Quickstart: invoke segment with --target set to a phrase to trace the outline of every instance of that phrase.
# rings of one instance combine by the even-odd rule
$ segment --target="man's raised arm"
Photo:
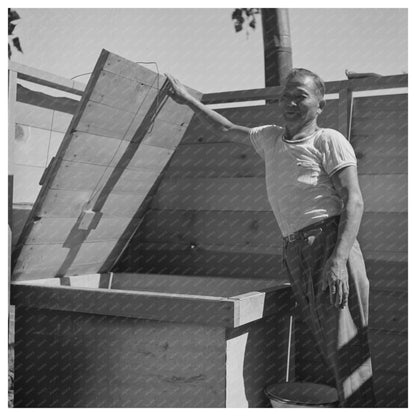
[[[177,103],[187,105],[192,109],[199,118],[206,122],[216,135],[224,137],[228,140],[238,144],[241,144],[251,146],[249,135],[250,129],[247,127],[236,125],[221,115],[200,102],[200,101],[194,98],[179,81],[169,74],[165,74],[169,82],[169,86],[168,93]]]

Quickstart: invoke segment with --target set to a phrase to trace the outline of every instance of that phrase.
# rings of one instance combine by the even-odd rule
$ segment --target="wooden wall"
[[[141,226],[115,268],[119,271],[208,275],[258,278],[287,279],[281,261],[281,234],[267,200],[264,179],[264,163],[252,148],[229,143],[214,135],[196,120],[194,120],[169,164],[157,192]],[[370,338],[373,357],[377,400],[379,406],[407,406],[407,94],[353,98],[350,140],[357,154],[359,178],[365,204],[365,210],[358,239],[365,258],[368,276],[371,283]],[[263,106],[245,107],[219,110],[219,112],[236,123],[251,126],[280,122],[276,104]],[[339,100],[330,100],[320,120],[321,126],[343,130],[349,121],[344,120]]]
[[[15,246],[31,209],[41,187],[39,183],[46,168],[57,152],[77,106],[77,100],[61,97],[55,97],[45,93],[34,91],[18,83],[17,87],[16,102],[14,107],[15,131],[13,143],[13,172],[14,176],[13,185],[13,247]]]
[[[381,407],[407,407],[407,332],[408,328],[407,287],[407,248],[408,234],[407,181],[408,127],[407,94],[397,94],[371,97],[362,97],[354,99],[351,140],[357,156],[361,185],[366,208],[359,235],[359,240],[366,260],[367,272],[371,283],[370,296],[370,316],[369,327],[370,345],[373,362],[377,404]]]

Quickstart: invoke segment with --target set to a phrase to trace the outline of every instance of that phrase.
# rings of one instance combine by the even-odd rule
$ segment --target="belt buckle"
[[[323,228],[319,227],[317,227],[312,229],[311,229],[307,231],[303,232],[303,238],[306,239],[310,237],[310,236],[314,236],[315,237],[323,232]]]

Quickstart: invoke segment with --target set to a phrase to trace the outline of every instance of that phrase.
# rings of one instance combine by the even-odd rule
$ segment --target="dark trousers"
[[[319,230],[306,239],[302,239],[284,243],[283,261],[287,269],[297,303],[297,308],[307,333],[306,338],[296,340],[297,346],[301,340],[300,350],[304,352],[301,361],[304,368],[305,381],[324,382],[337,388],[340,407],[375,407],[373,388],[371,361],[367,335],[369,300],[369,283],[362,254],[357,239],[353,244],[347,264],[350,292],[348,306],[342,309],[337,309],[330,304],[328,286],[323,292],[321,288],[323,280],[322,272],[326,261],[334,249],[338,233],[339,216],[326,220]],[[325,371],[316,370],[320,365]]]

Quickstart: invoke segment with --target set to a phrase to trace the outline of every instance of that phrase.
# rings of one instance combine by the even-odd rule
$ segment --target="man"
[[[201,103],[190,95],[179,81],[168,74],[169,93],[177,102],[188,105],[196,114],[229,140],[241,144],[252,145],[265,161],[266,182],[268,198],[284,238],[284,261],[300,311],[318,349],[322,360],[330,371],[330,377],[324,381],[337,387],[341,407],[373,407],[372,372],[367,337],[369,284],[360,247],[356,239],[364,208],[358,180],[356,158],[350,143],[338,131],[318,127],[317,120],[325,106],[323,81],[315,74],[305,69],[293,69],[287,78],[279,104],[285,123],[284,127],[273,125],[252,128],[236,125]]]

